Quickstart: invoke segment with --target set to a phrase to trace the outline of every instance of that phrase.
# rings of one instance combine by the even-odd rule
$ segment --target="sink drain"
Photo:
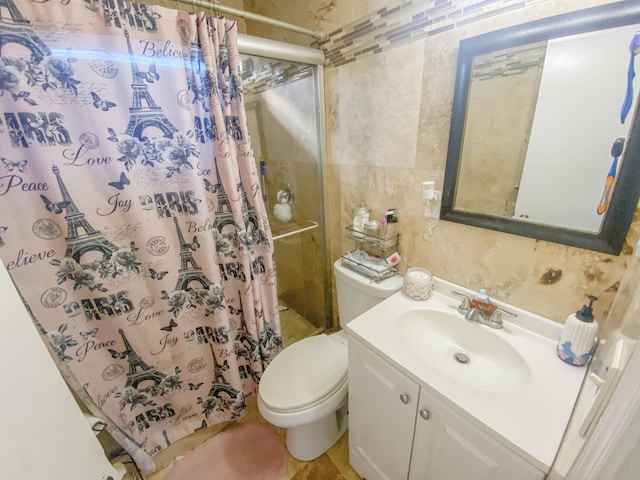
[[[470,362],[470,358],[465,354],[461,352],[456,352],[453,357],[456,361],[462,364],[467,364]]]

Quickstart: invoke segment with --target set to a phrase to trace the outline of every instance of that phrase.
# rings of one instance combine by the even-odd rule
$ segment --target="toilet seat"
[[[262,376],[259,389],[260,398],[266,407],[275,412],[293,412],[308,408],[322,401],[342,388],[347,380],[348,351],[346,347],[332,340],[325,334],[304,338],[286,348],[276,356]]]

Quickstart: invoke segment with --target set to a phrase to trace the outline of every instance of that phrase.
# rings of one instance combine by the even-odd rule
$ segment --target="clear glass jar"
[[[353,219],[352,224],[353,230],[360,232],[364,231],[364,224],[369,220],[369,216],[370,210],[368,206],[362,202],[358,205],[359,206],[352,209]]]
[[[380,224],[381,223],[376,220],[369,220],[365,222],[364,221],[363,228],[364,234],[371,237],[379,237],[380,233]]]

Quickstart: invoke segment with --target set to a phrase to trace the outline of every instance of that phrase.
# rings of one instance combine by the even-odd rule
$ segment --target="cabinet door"
[[[349,435],[350,463],[360,475],[368,480],[405,480],[408,476],[409,466],[419,392],[419,386],[388,363],[350,337],[349,342]]]
[[[545,474],[460,416],[448,406],[428,393],[425,389],[421,389],[416,425],[409,480],[543,480]]]

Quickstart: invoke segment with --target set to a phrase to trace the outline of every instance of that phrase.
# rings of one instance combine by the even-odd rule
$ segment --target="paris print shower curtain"
[[[236,27],[233,22],[120,0],[0,0],[0,255],[42,333],[65,367],[103,413],[148,454],[155,454],[179,438],[208,425],[242,415],[246,396],[255,393],[263,369],[281,347],[272,245],[246,125],[239,68]]]

